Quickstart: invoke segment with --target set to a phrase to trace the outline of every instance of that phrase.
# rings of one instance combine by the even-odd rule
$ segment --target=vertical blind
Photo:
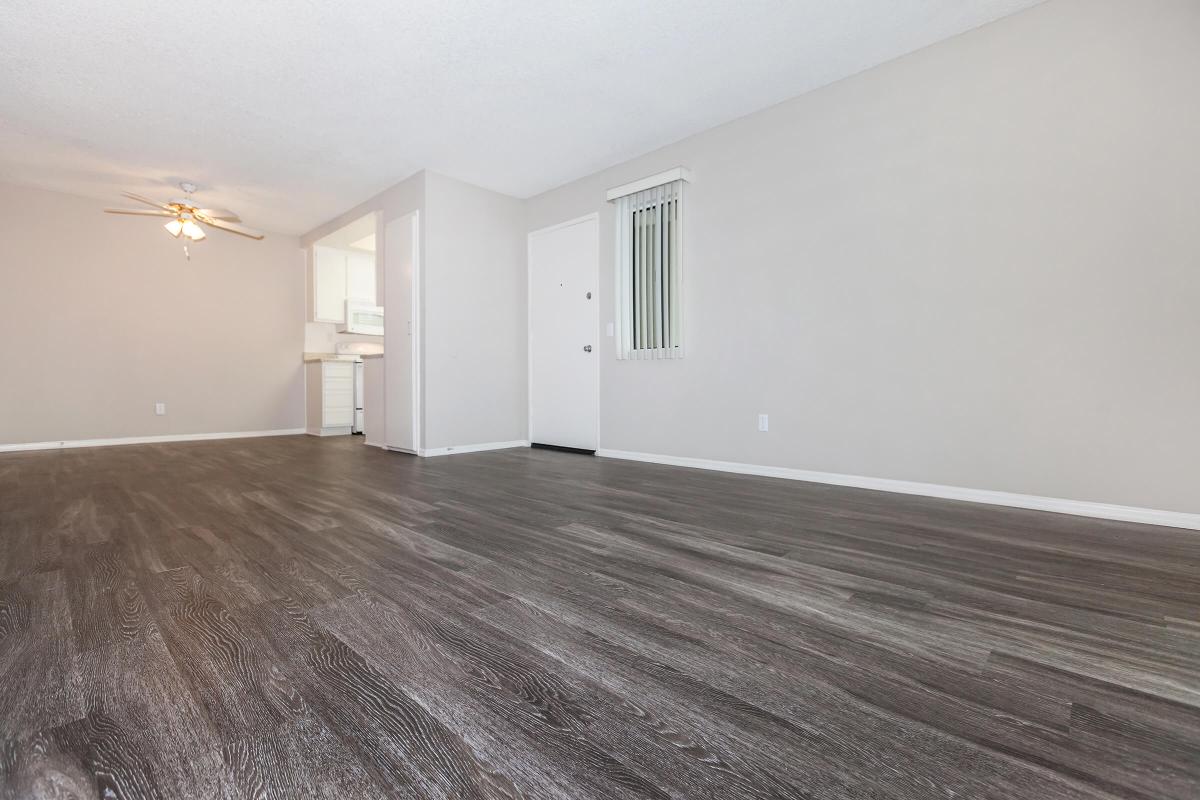
[[[683,356],[682,303],[682,254],[683,180],[676,180],[616,198],[616,350],[618,359],[650,359],[677,358]]]

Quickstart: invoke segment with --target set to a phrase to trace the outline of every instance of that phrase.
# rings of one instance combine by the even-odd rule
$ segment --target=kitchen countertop
[[[361,359],[363,356],[355,354],[315,353],[305,352],[302,359],[306,363],[311,363],[327,361],[355,361]]]

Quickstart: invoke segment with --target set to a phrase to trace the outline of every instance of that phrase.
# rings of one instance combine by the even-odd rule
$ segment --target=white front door
[[[529,234],[530,438],[532,443],[595,451],[598,445],[599,344],[598,339],[598,220],[595,215]]]

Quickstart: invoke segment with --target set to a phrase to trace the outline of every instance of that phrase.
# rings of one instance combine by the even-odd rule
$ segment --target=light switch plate
[[[615,328],[613,322],[607,323],[606,333],[608,337],[614,337],[615,333]]]

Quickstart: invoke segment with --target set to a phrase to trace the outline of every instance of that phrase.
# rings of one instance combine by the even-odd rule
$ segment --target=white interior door
[[[530,435],[532,443],[591,450],[598,447],[598,414],[599,366],[598,337],[598,220],[595,214],[585,218],[529,234],[529,303]]]
[[[418,211],[388,222],[385,230],[384,313],[384,365],[385,443],[387,447],[414,453],[418,452],[420,411],[419,400],[420,362],[419,337],[420,333]]]

